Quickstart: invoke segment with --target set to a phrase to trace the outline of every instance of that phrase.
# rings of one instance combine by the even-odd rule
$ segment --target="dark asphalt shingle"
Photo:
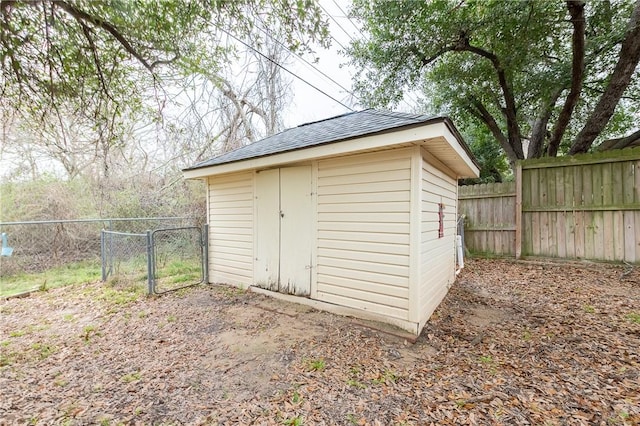
[[[190,170],[271,155],[325,144],[337,142],[400,128],[421,124],[432,121],[443,121],[443,117],[434,117],[381,110],[368,109],[361,111],[349,113],[287,129],[277,134],[197,164],[184,170]]]

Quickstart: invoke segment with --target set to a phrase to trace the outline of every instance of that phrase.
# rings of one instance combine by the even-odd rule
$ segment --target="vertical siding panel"
[[[385,315],[404,320],[409,320],[410,232],[411,182],[411,150],[403,149],[318,161],[317,182],[318,233],[316,295],[318,300]],[[388,255],[390,249],[399,254]]]
[[[240,173],[210,177],[208,181],[209,247],[209,274],[211,282],[222,282],[233,285],[248,286],[253,283],[253,251],[254,247],[253,230],[254,209],[253,180],[253,172]]]
[[[438,162],[431,158],[429,154],[423,151],[422,166],[422,192],[423,196],[422,211],[422,234],[420,298],[421,323],[427,320],[444,297],[455,278],[455,259],[456,211],[455,206],[457,198],[456,180],[444,173],[437,166]],[[428,219],[432,211],[437,212],[438,202],[445,203],[444,237],[438,238],[438,230],[437,213],[433,222]],[[479,199],[482,204],[482,218],[480,222],[484,226],[489,223],[494,216],[491,212],[485,212],[486,203],[496,199]],[[482,246],[486,247],[487,241],[486,232],[482,232],[484,241]],[[485,195],[490,189],[486,185],[480,189]],[[437,200],[425,202],[425,200],[431,199],[434,194],[442,201]],[[432,232],[423,232],[427,229]]]

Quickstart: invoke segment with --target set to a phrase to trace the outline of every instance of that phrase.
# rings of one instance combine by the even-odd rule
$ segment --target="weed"
[[[375,379],[373,379],[373,382],[377,384],[395,383],[399,377],[397,374],[392,371],[387,369]]]
[[[167,318],[167,322],[170,323],[176,322],[176,317],[173,315],[169,315]]]
[[[47,280],[45,280],[47,279],[43,280],[41,284],[39,285],[38,290],[42,292],[44,292],[48,291]]]
[[[132,382],[141,380],[141,375],[139,372],[135,372],[133,373],[127,374],[121,377],[121,380],[126,383],[132,383]]]
[[[528,341],[530,341],[532,337],[532,335],[530,331],[529,330],[525,330],[523,334],[523,340]]]
[[[225,296],[231,298],[245,294],[247,290],[244,289],[240,287],[224,286],[222,286],[218,287],[218,288],[221,294]]]
[[[347,382],[348,385],[360,389],[366,389],[367,386],[361,382],[357,380],[353,379],[349,379]]]
[[[54,383],[55,386],[64,387],[68,384],[68,381],[62,378],[59,378],[55,380]]]
[[[11,331],[9,334],[10,337],[20,337],[25,335],[26,334],[31,332],[31,330],[13,330],[15,331]]]
[[[584,312],[589,313],[595,313],[595,308],[593,306],[589,305],[584,305],[583,308]]]
[[[54,346],[46,345],[48,344],[39,343],[35,343],[30,347],[37,352],[40,359],[43,360],[47,358],[54,353],[55,353],[56,349]]]
[[[295,426],[299,426],[303,425],[303,421],[302,417],[298,416],[285,420],[283,422],[284,425]]]
[[[16,352],[15,352],[4,351],[0,352],[0,367],[8,366],[14,363],[18,357],[18,353]]]
[[[356,366],[351,366],[349,370],[349,374],[355,376],[359,375],[362,371],[360,367]]]
[[[636,313],[634,312],[629,314],[625,317],[633,323],[640,324],[640,313]]]
[[[67,314],[63,316],[63,320],[67,322],[74,322],[76,320],[73,314]]]
[[[481,356],[477,359],[482,363],[487,364],[489,364],[493,363],[493,360],[491,356],[489,355],[487,356]]]
[[[359,422],[355,414],[350,413],[348,414],[347,415],[347,421],[351,424],[355,425],[359,424]]]
[[[11,343],[11,342],[7,340],[8,341],[4,341],[0,342],[0,346],[5,347],[9,346]]]
[[[316,360],[308,360],[307,363],[307,368],[311,371],[322,371],[326,368],[326,364],[324,359],[318,359]]]
[[[148,313],[143,311],[142,311],[138,313],[138,317],[140,318],[144,318],[148,316]]]
[[[301,397],[298,391],[296,390],[293,395],[291,399],[291,402],[294,404],[296,404],[300,402],[302,398]]]
[[[98,296],[98,299],[105,301],[112,304],[119,305],[125,305],[138,300],[139,296],[144,292],[136,286],[132,286],[124,289],[118,289],[110,287],[105,287],[101,295]]]
[[[100,336],[98,332],[96,332],[96,327],[92,325],[89,325],[84,327],[82,337],[85,342],[89,341],[92,335],[96,336]]]

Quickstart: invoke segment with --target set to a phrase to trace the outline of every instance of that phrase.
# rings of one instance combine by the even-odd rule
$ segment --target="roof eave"
[[[461,164],[451,168],[460,178],[477,176],[480,172],[474,159],[460,135],[448,118],[438,117],[423,122],[357,137],[329,142],[310,147],[306,147],[264,156],[220,164],[187,169],[183,170],[185,179],[200,179],[205,177],[254,169],[260,169],[301,162],[385,148],[410,143],[424,144],[430,140],[443,137],[460,158]],[[390,144],[389,139],[390,134],[394,134],[394,140]]]

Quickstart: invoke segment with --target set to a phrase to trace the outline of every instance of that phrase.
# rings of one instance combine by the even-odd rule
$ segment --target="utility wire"
[[[360,34],[362,36],[362,40],[367,40],[367,38],[360,27],[353,22],[353,20],[349,16],[335,0],[331,0],[337,7],[344,16],[351,24]],[[317,3],[322,9],[351,40],[353,42],[357,41],[350,33],[346,31],[342,25],[322,6],[320,2]],[[419,99],[410,91],[406,92],[407,97],[411,99],[416,105],[419,105]],[[346,48],[341,44],[332,36],[332,37],[346,52]],[[371,70],[368,66],[367,69]]]
[[[352,42],[356,40],[355,39],[350,33],[346,31],[338,21],[324,8],[320,2],[318,2],[318,4],[322,9],[337,26],[350,38]],[[338,43],[344,50],[346,50],[342,44]]]
[[[357,100],[362,101],[359,97],[328,75],[308,61],[303,57],[292,51],[283,43],[278,40],[262,27],[259,27],[259,29],[274,41],[288,52],[296,57],[302,61],[307,65],[337,86],[345,92],[350,95]]]
[[[222,31],[232,38],[246,47],[252,50],[262,57],[285,71],[330,99],[351,111],[354,111],[354,109],[348,106],[317,87],[288,69],[276,61],[270,58],[255,48],[251,46],[247,43],[235,36],[223,28],[217,27]]]

